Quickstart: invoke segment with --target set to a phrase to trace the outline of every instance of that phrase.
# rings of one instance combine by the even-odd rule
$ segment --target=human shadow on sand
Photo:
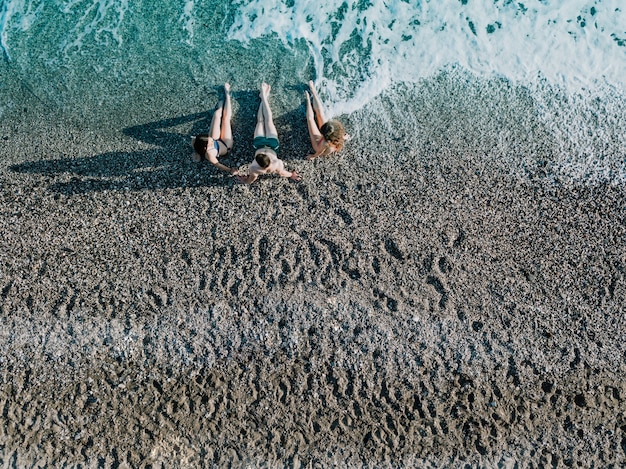
[[[22,173],[39,174],[47,178],[46,183],[52,192],[69,195],[106,191],[133,191],[190,187],[219,186],[227,187],[237,183],[234,179],[205,161],[198,163],[191,159],[191,135],[208,132],[212,110],[205,112],[186,115],[125,128],[123,134],[145,143],[155,145],[155,149],[101,153],[92,157],[51,159],[24,163],[11,166],[10,171]],[[253,157],[252,142],[258,104],[258,92],[237,92],[232,95],[239,105],[232,122],[235,144],[232,152],[220,160],[232,167],[241,167],[250,163]],[[287,161],[304,158],[309,145],[303,105],[292,111],[275,118],[281,141],[281,157]],[[177,126],[192,130],[177,131]]]

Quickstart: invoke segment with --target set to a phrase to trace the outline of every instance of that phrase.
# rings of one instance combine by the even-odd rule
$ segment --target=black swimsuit
[[[226,150],[226,155],[227,155],[231,152],[232,148],[227,145],[222,139],[214,139],[214,147],[217,152],[217,153],[216,157],[220,158],[220,149],[218,141],[219,142],[223,144],[227,151]],[[209,150],[207,146],[207,154]],[[208,159],[208,154],[207,157]]]

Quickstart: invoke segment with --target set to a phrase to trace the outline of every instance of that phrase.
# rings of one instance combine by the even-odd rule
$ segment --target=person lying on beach
[[[306,116],[309,134],[314,153],[306,156],[310,160],[320,156],[326,156],[342,150],[345,141],[349,141],[350,135],[346,134],[345,129],[341,123],[336,120],[327,120],[325,116],[321,102],[315,89],[313,81],[309,81],[308,85],[310,92],[305,91],[306,105]],[[311,95],[313,100],[311,104]]]
[[[238,175],[238,170],[227,166],[219,162],[218,158],[227,154],[232,150],[233,144],[233,137],[231,125],[232,110],[229,83],[224,83],[225,96],[225,100],[219,102],[217,107],[212,116],[210,128],[210,134],[202,134],[192,138],[192,146],[194,150],[192,157],[195,161],[202,161],[204,158],[218,168],[233,175]]]
[[[284,164],[282,160],[278,158],[279,144],[277,130],[273,122],[273,118],[268,99],[271,87],[267,83],[262,83],[260,92],[261,102],[257,114],[257,122],[254,134],[253,146],[256,150],[254,159],[249,168],[249,174],[247,177],[243,176],[238,176],[238,180],[243,183],[249,184],[255,181],[259,175],[274,173],[298,182],[302,178],[296,171],[290,172],[284,169]]]

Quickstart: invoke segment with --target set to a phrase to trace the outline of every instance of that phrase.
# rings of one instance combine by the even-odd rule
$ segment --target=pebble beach
[[[105,133],[48,108],[24,92],[22,107],[0,122],[0,406],[0,467],[463,467],[606,467],[622,465],[626,456],[626,318],[626,190],[624,184],[588,184],[561,176],[556,165],[558,150],[551,133],[534,118],[533,104],[522,89],[495,79],[488,96],[470,88],[459,94],[457,79],[437,77],[437,93],[429,83],[397,86],[355,113],[341,117],[353,137],[339,156],[310,161],[303,105],[276,113],[283,161],[303,176],[301,183],[267,176],[247,187],[209,165],[192,162],[188,138],[209,112],[200,105],[184,116],[166,112]],[[250,162],[256,94],[233,84],[235,148],[226,163],[244,172]],[[380,114],[391,117],[394,126],[381,125]]]

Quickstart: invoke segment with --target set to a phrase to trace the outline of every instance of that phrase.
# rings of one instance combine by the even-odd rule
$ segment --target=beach
[[[625,461],[626,283],[625,185],[609,181],[581,182],[562,169],[563,151],[550,129],[536,118],[536,105],[524,88],[499,79],[475,87],[465,78],[444,74],[419,83],[395,85],[360,110],[340,117],[354,137],[339,155],[311,161],[303,107],[285,105],[301,98],[299,87],[278,98],[276,118],[285,166],[303,175],[301,183],[267,176],[247,187],[209,165],[191,161],[189,139],[209,110],[199,99],[184,115],[146,101],[126,123],[112,121],[97,128],[35,100],[26,89],[0,123],[0,319],[1,376],[0,467],[464,467],[617,467]],[[235,148],[226,163],[245,171],[252,158],[251,144],[257,91],[235,86]],[[606,153],[619,163],[621,147],[617,144]]]

